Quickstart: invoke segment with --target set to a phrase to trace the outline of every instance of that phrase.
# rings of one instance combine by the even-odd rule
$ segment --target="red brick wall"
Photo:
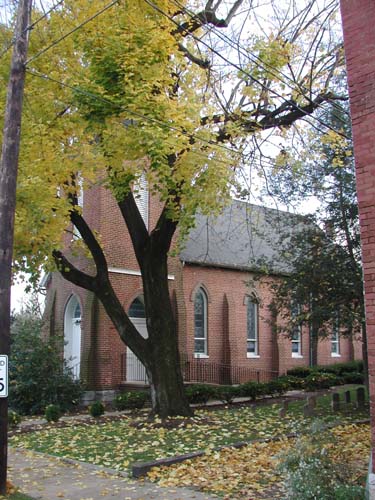
[[[274,334],[274,319],[269,308],[272,298],[271,286],[274,279],[269,277],[253,280],[254,276],[249,272],[192,265],[180,263],[174,256],[169,263],[169,272],[176,278],[169,282],[171,292],[174,296],[179,338],[180,352],[192,358],[194,354],[194,293],[198,286],[203,286],[208,295],[208,362],[213,363],[223,363],[260,371],[284,373],[293,366],[309,364],[309,341],[307,329],[302,334],[302,357],[293,359],[290,339]],[[54,274],[49,288],[56,291],[53,312],[55,333],[63,335],[64,311],[71,294],[76,294],[82,306],[82,341],[81,372],[90,388],[103,389],[116,388],[121,382],[121,360],[127,350],[100,303],[88,292],[73,285]],[[138,267],[126,227],[115,201],[106,189],[96,187],[84,193],[84,214],[91,226],[99,232],[109,267],[137,271]],[[259,299],[259,357],[247,358],[247,313],[246,298],[252,290]],[[142,277],[110,272],[111,282],[126,311],[136,297],[142,292]],[[319,362],[326,363],[348,360],[348,351],[342,339],[342,358],[331,358],[329,341],[319,344]],[[162,205],[154,199],[150,201],[149,226],[154,227]],[[79,268],[88,269],[93,268],[84,257],[74,257],[73,261]],[[241,373],[239,382],[248,375]],[[66,245],[72,237],[66,236]],[[89,210],[93,205],[96,210]],[[254,284],[248,287],[250,281]]]
[[[372,425],[373,467],[375,467],[375,300],[375,28],[375,2],[371,0],[341,0],[341,7],[349,85],[350,103],[352,119],[357,182],[357,190],[359,206],[365,287],[366,316],[368,343],[368,353]]]

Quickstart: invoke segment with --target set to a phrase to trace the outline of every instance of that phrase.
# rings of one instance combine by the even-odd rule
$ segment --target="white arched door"
[[[64,358],[68,367],[71,371],[74,378],[78,379],[80,375],[81,347],[81,308],[77,297],[73,295],[69,300],[65,310],[64,323]]]
[[[131,350],[130,348],[127,348],[126,357],[126,380],[128,381],[147,382],[147,377],[145,367]],[[138,296],[131,304],[128,314],[130,319],[138,331],[144,338],[148,338],[145,310],[142,296]]]

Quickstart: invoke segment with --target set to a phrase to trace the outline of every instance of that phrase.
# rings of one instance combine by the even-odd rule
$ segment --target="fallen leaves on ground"
[[[279,441],[263,442],[255,443],[239,449],[232,448],[220,451],[212,451],[207,453],[202,457],[194,459],[169,467],[153,468],[148,475],[149,479],[163,486],[196,486],[203,490],[225,495],[229,499],[276,498],[282,494],[282,478],[277,472],[278,455],[294,445],[295,439],[284,439]],[[329,453],[339,464],[344,462],[352,469],[354,482],[363,476],[366,472],[370,450],[370,435],[369,424],[361,425],[344,425],[333,429],[333,434],[337,439]]]
[[[145,416],[135,419],[129,416],[112,422],[71,422],[65,427],[51,427],[30,433],[17,433],[10,438],[11,446],[34,450],[124,471],[134,462],[154,460],[206,449],[208,444],[213,448],[224,445],[230,445],[240,441],[266,438],[302,431],[306,426],[307,420],[302,416],[302,402],[290,404],[291,409],[286,418],[281,419],[279,415],[280,404],[256,407],[231,408],[224,410],[211,410],[197,411],[195,416],[187,421],[183,418],[175,421],[172,428],[158,427],[158,422],[147,423]],[[337,416],[324,409],[323,421],[327,423],[337,419]],[[340,420],[344,422],[360,417],[354,415],[340,415]]]

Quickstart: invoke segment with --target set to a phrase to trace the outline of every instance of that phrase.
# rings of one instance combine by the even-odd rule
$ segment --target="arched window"
[[[292,300],[291,307],[291,318],[294,325],[292,331],[291,337],[292,347],[292,357],[302,357],[302,326],[300,322],[298,322],[298,317],[301,313],[301,306],[296,300]]]
[[[208,304],[207,296],[203,289],[199,288],[195,294],[194,303],[194,352],[196,356],[202,355],[207,356],[208,352],[207,339],[207,302]]]
[[[146,317],[145,313],[145,309],[144,305],[143,298],[142,296],[138,296],[132,303],[129,309],[129,310],[128,314],[130,318],[144,318]]]
[[[259,356],[259,340],[258,317],[258,311],[259,305],[257,300],[253,298],[248,297],[247,302],[247,357],[255,357]]]
[[[66,362],[66,366],[70,369],[74,378],[79,378],[80,374],[81,348],[81,307],[77,297],[74,295],[70,297],[65,309],[64,322],[64,358]]]

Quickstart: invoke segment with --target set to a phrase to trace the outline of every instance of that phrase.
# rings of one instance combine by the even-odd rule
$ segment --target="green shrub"
[[[272,380],[264,384],[264,393],[268,395],[275,396],[273,395],[280,396],[282,395],[290,389],[290,385],[288,381],[284,379],[278,379]]]
[[[186,387],[186,393],[189,403],[194,404],[206,404],[209,399],[216,397],[216,388],[213,386],[205,384],[192,384]]]
[[[239,391],[240,395],[244,397],[248,397],[254,400],[261,395],[264,394],[264,388],[262,384],[253,381],[249,381],[239,386],[240,387]]]
[[[285,375],[280,377],[277,380],[285,382],[288,385],[289,389],[293,389],[300,390],[304,389],[305,385],[305,382],[303,378],[292,376]]]
[[[96,418],[101,416],[104,414],[105,410],[104,404],[100,401],[95,401],[88,407],[89,411],[89,413],[91,416]]]
[[[225,386],[218,386],[216,389],[216,394],[219,400],[223,402],[224,403],[229,404],[233,402],[234,398],[238,397],[241,395],[241,391],[240,386],[233,386],[227,385]]]
[[[314,370],[310,367],[306,366],[298,366],[287,371],[287,375],[290,376],[301,378],[305,378],[309,376]]]
[[[348,372],[342,374],[341,378],[344,384],[363,384],[364,382],[364,375],[363,373],[355,372]]]
[[[280,455],[279,470],[282,474],[286,491],[286,499],[291,500],[363,500],[364,496],[364,488],[350,483],[353,474],[346,463],[336,463],[329,456],[328,452],[335,439],[332,434],[320,425],[314,424],[309,433],[299,438],[294,446]]]
[[[8,412],[8,424],[11,429],[13,429],[17,427],[20,423],[22,420],[22,418],[20,414],[15,411],[10,409]]]
[[[336,374],[336,375],[341,376],[346,373],[350,373],[357,372],[363,373],[363,361],[359,360],[355,360],[357,361],[353,361],[342,363],[338,363],[330,365],[317,367],[319,371]]]
[[[62,414],[59,406],[54,404],[51,404],[46,407],[45,412],[45,417],[48,422],[57,422],[60,418]]]
[[[316,372],[309,375],[305,380],[305,386],[306,390],[312,390],[310,391],[329,388],[334,385],[335,385],[339,382],[339,378],[335,375],[331,373]]]
[[[116,396],[114,400],[114,405],[117,410],[121,411],[127,409],[138,409],[142,408],[145,404],[149,397],[148,393],[144,391],[138,391],[136,392],[127,392],[121,393]]]
[[[63,412],[73,408],[78,403],[83,392],[83,388],[79,381],[74,380],[61,359],[63,344],[61,339],[53,338],[44,341],[41,337],[41,321],[30,314],[21,314],[16,316],[15,320],[12,325],[11,346],[11,353],[9,366],[10,374],[9,402],[12,408],[23,415],[32,414],[43,414],[46,407],[50,404],[58,404]]]

